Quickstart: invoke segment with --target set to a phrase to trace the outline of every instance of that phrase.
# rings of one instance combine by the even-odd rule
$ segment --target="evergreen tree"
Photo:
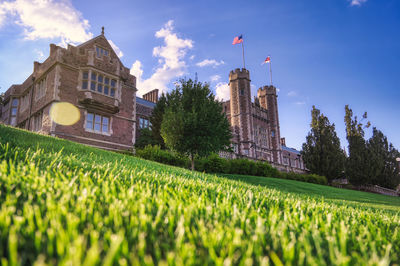
[[[163,92],[154,108],[150,118],[152,133],[152,137],[154,141],[155,144],[160,146],[163,149],[165,149],[165,144],[163,139],[161,135],[161,125],[163,120],[164,112],[165,114],[166,103],[167,99]]]
[[[370,122],[367,122],[365,126],[362,122],[365,119],[367,119],[367,113],[365,112],[361,121],[359,121],[356,115],[353,120],[353,112],[347,104],[345,107],[345,114],[346,136],[349,144],[348,148],[349,156],[346,161],[345,170],[346,176],[353,185],[358,185],[371,183],[371,175],[370,156],[366,144],[364,137],[364,128],[368,128],[370,126]]]
[[[399,181],[399,166],[396,160],[399,156],[399,152],[395,149],[391,143],[389,144],[386,136],[379,130],[374,127],[372,137],[368,140],[367,146],[369,153],[370,159],[371,179],[371,183],[377,185],[389,188],[394,188],[398,185]]]
[[[143,128],[141,129],[140,130],[140,134],[135,144],[135,147],[139,148],[143,148],[149,145],[158,145],[158,144],[154,139],[152,131],[148,128]]]
[[[195,156],[206,156],[214,152],[218,152],[224,149],[230,145],[231,134],[229,122],[223,112],[221,103],[216,100],[207,83],[204,85],[200,82],[190,80],[181,80],[179,85],[171,93],[167,95],[167,103],[161,127],[161,134],[167,146],[180,153],[190,156],[192,170],[194,170],[194,160]]]
[[[320,113],[320,110],[313,107],[311,113],[312,120],[311,123],[311,130],[306,138],[306,142],[302,145],[302,152],[303,160],[307,168],[313,173],[325,176],[330,181],[333,179],[341,177],[344,170],[345,155],[340,145],[340,141],[336,133],[334,124],[331,125],[327,117]]]

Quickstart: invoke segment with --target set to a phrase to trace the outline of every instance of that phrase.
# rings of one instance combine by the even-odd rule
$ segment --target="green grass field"
[[[120,154],[100,150],[66,141],[38,135],[0,125],[0,259],[2,265],[50,264],[87,265],[168,265],[396,265],[400,263],[400,199],[398,198],[280,179],[233,175],[216,176],[164,165]]]

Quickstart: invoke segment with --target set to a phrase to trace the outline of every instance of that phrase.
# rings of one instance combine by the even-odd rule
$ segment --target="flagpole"
[[[272,61],[271,58],[269,64],[270,62],[270,84],[272,87],[273,82],[272,84]]]
[[[242,50],[243,64],[245,70],[245,64],[244,49],[244,42],[242,38]]]

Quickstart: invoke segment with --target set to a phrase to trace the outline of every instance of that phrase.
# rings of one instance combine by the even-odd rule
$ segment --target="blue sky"
[[[331,0],[198,1],[110,1],[0,0],[0,92],[5,91],[11,84],[23,82],[33,70],[33,60],[43,61],[48,55],[50,42],[62,45],[69,43],[78,44],[100,33],[104,25],[106,37],[114,43],[123,63],[138,77],[139,94],[156,87],[163,90],[174,88],[174,82],[183,77],[194,77],[196,72],[200,81],[209,82],[220,98],[228,98],[227,87],[229,71],[242,66],[241,46],[231,44],[234,37],[243,33],[245,48],[246,68],[250,70],[253,96],[259,87],[270,83],[266,66],[260,65],[267,55],[271,55],[274,85],[279,89],[279,111],[282,137],[286,137],[287,145],[300,149],[309,130],[311,106],[315,105],[334,123],[343,146],[347,146],[343,118],[345,105],[349,104],[353,111],[360,116],[367,110],[372,125],[383,131],[395,146],[400,149],[400,66],[400,0]],[[371,130],[366,130],[369,138]]]

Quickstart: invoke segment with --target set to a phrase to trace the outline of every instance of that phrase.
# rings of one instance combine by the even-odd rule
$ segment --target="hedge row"
[[[163,150],[157,145],[153,146],[149,145],[142,149],[136,149],[136,156],[149,160],[159,162],[165,164],[181,167],[187,168],[190,163],[188,158],[179,155],[179,154],[169,151]]]
[[[272,177],[294,180],[325,185],[327,184],[327,180],[324,176],[320,176],[313,174],[299,174],[291,172],[288,173],[279,171],[266,162],[257,161],[257,162],[245,159],[226,159],[219,157],[216,153],[204,158],[197,158],[195,161],[195,168],[197,171],[209,173],[230,174],[235,174],[259,176]],[[190,168],[190,161],[188,158],[167,150],[163,150],[158,146],[151,146],[149,145],[142,149],[136,149],[136,156],[146,159],[170,165],[187,168]]]

